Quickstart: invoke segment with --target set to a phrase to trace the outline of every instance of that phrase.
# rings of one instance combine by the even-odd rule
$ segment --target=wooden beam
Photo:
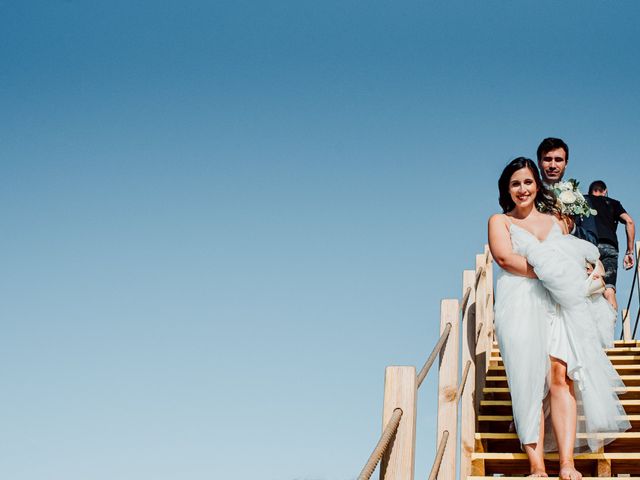
[[[629,342],[627,341],[631,341],[631,327],[630,312],[626,309],[622,309],[622,322],[623,340]]]
[[[486,302],[479,299],[486,299],[486,257],[483,253],[476,256],[476,274],[479,275],[476,288],[475,317],[477,333],[476,352],[475,351],[476,358],[475,362],[476,372],[475,384],[476,384],[475,398],[476,402],[476,412],[479,407],[479,403],[482,399],[482,389],[484,386],[486,373],[489,367],[489,362],[491,346],[493,342],[488,342],[487,333],[488,325],[486,312],[487,308]]]
[[[476,368],[475,363],[476,341],[475,300],[475,271],[466,269],[463,273],[463,295],[470,287],[470,293],[466,309],[462,313],[462,365],[466,365],[467,361],[471,361],[466,383],[461,400],[461,419],[460,474],[459,478],[464,479],[472,474],[472,463],[471,456],[473,452],[475,443],[474,436],[477,427],[475,399],[475,384]]]
[[[600,459],[617,460],[640,460],[640,452],[608,452],[606,453],[579,453],[574,455],[574,460],[596,460]],[[474,453],[473,458],[489,460],[517,460],[528,461],[527,453]],[[558,453],[544,453],[544,460],[558,460],[559,458]]]
[[[438,399],[438,414],[437,443],[441,439],[445,431],[449,431],[449,437],[437,478],[439,480],[456,480],[457,429],[458,405],[456,394],[458,386],[459,357],[460,353],[459,348],[459,304],[457,299],[446,299],[441,301],[441,315],[440,332],[442,333],[449,323],[451,328],[448,340],[440,353]]]
[[[413,480],[414,473],[416,415],[416,393],[417,387],[415,366],[388,366],[385,371],[385,382],[383,416],[382,428],[384,429],[396,408],[402,409],[402,417],[395,436],[391,441],[382,459],[380,471],[380,480]]]

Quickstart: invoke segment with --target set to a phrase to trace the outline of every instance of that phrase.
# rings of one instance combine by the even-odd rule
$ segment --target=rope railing
[[[639,308],[636,316],[635,323],[632,335],[632,339],[635,339],[637,327],[638,327],[638,323],[640,319],[640,308]]]
[[[637,286],[638,294],[638,313],[635,322],[631,339],[635,339],[638,326],[638,322],[640,318],[640,280],[638,276],[640,269],[640,265],[638,265],[638,259],[640,255],[640,242],[637,242],[634,251],[635,262],[633,279],[628,299],[626,308],[621,311],[627,312],[627,316],[630,317],[630,309],[633,296],[635,292],[634,287]],[[624,340],[624,326],[620,336],[620,340]],[[629,321],[629,317],[625,319],[623,315],[623,321]]]
[[[482,333],[483,328],[484,324],[482,322],[480,323],[479,323],[477,328],[475,341],[478,342],[479,338]]]
[[[638,313],[637,313],[633,331],[632,338],[635,339],[636,333],[638,326],[638,321],[640,317],[640,278],[638,278],[639,273],[640,269],[640,265],[638,265],[638,258],[640,255],[640,242],[637,242],[634,251],[635,256],[634,275],[634,280],[638,280],[635,282],[638,288]],[[633,295],[633,286],[632,284],[630,295],[628,309],[630,305],[631,299]]]
[[[429,477],[429,480],[435,480],[439,472],[442,461],[449,436],[449,431],[445,430],[443,433]],[[471,361],[467,361],[464,370],[463,375],[456,392],[456,402],[459,403],[465,388],[467,381],[469,370],[471,365]]]
[[[477,288],[481,277],[484,272],[485,272],[485,268],[484,267],[480,267],[476,273],[475,282],[475,288]]]
[[[379,462],[389,445],[391,439],[398,429],[402,415],[402,409],[395,409],[380,438],[369,458],[358,477],[358,480],[369,480]],[[425,363],[417,376],[416,383],[418,389],[426,377],[437,356],[440,352],[447,341],[452,327],[451,323],[448,323]]]
[[[465,312],[467,307],[467,304],[469,300],[472,289],[468,286],[463,296],[462,302],[461,303],[460,310],[461,312]]]
[[[458,389],[456,393],[456,397],[458,401],[459,402],[463,394],[467,379],[469,371],[471,365],[471,361],[467,360],[464,370],[463,375],[463,377],[459,385]]]
[[[492,260],[489,250],[485,246],[485,252],[476,256],[476,270],[465,270],[463,277],[463,294],[460,302],[456,299],[442,299],[440,314],[440,336],[419,372],[412,366],[387,366],[385,372],[385,388],[383,414],[383,431],[357,479],[369,480],[379,465],[381,479],[398,478],[412,478],[415,465],[416,400],[418,390],[439,356],[438,403],[438,428],[437,433],[440,438],[434,461],[430,471],[429,480],[449,478],[456,473],[456,456],[458,433],[458,408],[462,402],[463,413],[473,407],[473,393],[478,391],[476,376],[477,359],[480,351],[488,359],[489,352],[487,348],[492,332],[492,317],[487,311],[493,298],[493,280]],[[459,383],[460,348],[471,349],[471,358],[466,350],[462,354],[465,363]],[[466,337],[461,335],[462,325],[466,325]],[[477,345],[481,336],[482,347]],[[483,359],[480,365],[485,368]]]
[[[442,348],[446,342],[450,333],[452,326],[449,322],[446,326],[439,339],[425,363],[417,376],[417,386],[418,389],[424,380],[436,357],[440,352]]]
[[[393,413],[391,418],[387,424],[378,442],[364,467],[358,477],[358,480],[369,480],[381,458],[384,454],[392,438],[398,429],[403,412],[400,408],[396,408]]]
[[[440,468],[449,436],[449,431],[445,430],[443,433],[436,455],[429,477],[429,480],[435,480],[439,472]]]
[[[490,258],[490,252],[488,249],[484,255],[484,265],[481,267],[477,269],[475,280],[474,288],[477,288],[481,277],[486,274],[486,265]]]

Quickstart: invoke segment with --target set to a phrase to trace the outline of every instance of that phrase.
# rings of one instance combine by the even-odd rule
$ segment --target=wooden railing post
[[[622,315],[622,322],[623,342],[631,342],[631,330],[629,310],[623,309],[621,313]]]
[[[475,407],[478,412],[480,403],[483,398],[482,392],[485,385],[485,378],[489,365],[491,350],[491,345],[486,334],[488,328],[487,323],[487,306],[486,297],[487,293],[486,284],[486,267],[485,254],[476,255],[476,275],[479,275],[476,288],[475,316],[476,324],[477,339],[475,355],[476,376],[475,389]]]
[[[475,363],[476,341],[475,302],[475,271],[466,269],[463,273],[463,298],[468,288],[470,292],[466,306],[462,312],[462,365],[466,365],[470,360],[470,368],[464,388],[461,401],[461,442],[460,479],[465,479],[471,475],[472,454],[474,449],[476,425],[476,412],[474,400],[475,394]]]
[[[459,361],[459,303],[457,299],[446,299],[441,301],[441,318],[440,333],[450,324],[451,328],[448,339],[443,349],[440,353],[438,400],[438,423],[436,445],[440,441],[444,432],[448,431],[449,440],[445,449],[437,480],[456,480],[457,429],[457,397]]]
[[[489,347],[489,352],[490,351],[495,340],[494,321],[494,311],[493,307],[494,301],[493,276],[493,260],[488,245],[485,245],[485,253],[486,277],[485,281],[486,297],[485,313],[486,311],[488,329],[487,332]]]
[[[402,417],[395,436],[386,450],[381,462],[380,475],[380,480],[414,480],[414,466],[416,419],[416,399],[417,395],[416,370],[414,366],[388,366],[385,371],[384,405],[382,426],[383,430],[392,416],[395,409],[400,408],[402,412]]]

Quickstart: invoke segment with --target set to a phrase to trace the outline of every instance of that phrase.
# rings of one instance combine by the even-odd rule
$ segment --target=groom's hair
[[[569,159],[569,150],[568,146],[562,139],[558,138],[549,137],[544,139],[540,144],[537,150],[537,158],[538,162],[541,160],[544,154],[552,150],[560,148],[564,149],[566,156],[567,163]]]
[[[507,213],[515,207],[509,188],[510,181],[513,174],[517,171],[526,168],[531,171],[538,189],[535,200],[536,208],[548,212],[555,213],[557,209],[554,195],[543,185],[538,168],[532,160],[524,157],[518,157],[510,162],[504,169],[498,181],[499,193],[499,203],[503,210],[503,213]]]

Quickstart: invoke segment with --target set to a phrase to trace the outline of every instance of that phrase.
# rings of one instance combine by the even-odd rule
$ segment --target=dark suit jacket
[[[571,233],[578,238],[589,241],[591,243],[597,246],[598,240],[597,228],[594,216],[584,217],[577,216],[575,219],[575,226],[574,231]],[[590,200],[586,197],[587,202],[591,208]]]

